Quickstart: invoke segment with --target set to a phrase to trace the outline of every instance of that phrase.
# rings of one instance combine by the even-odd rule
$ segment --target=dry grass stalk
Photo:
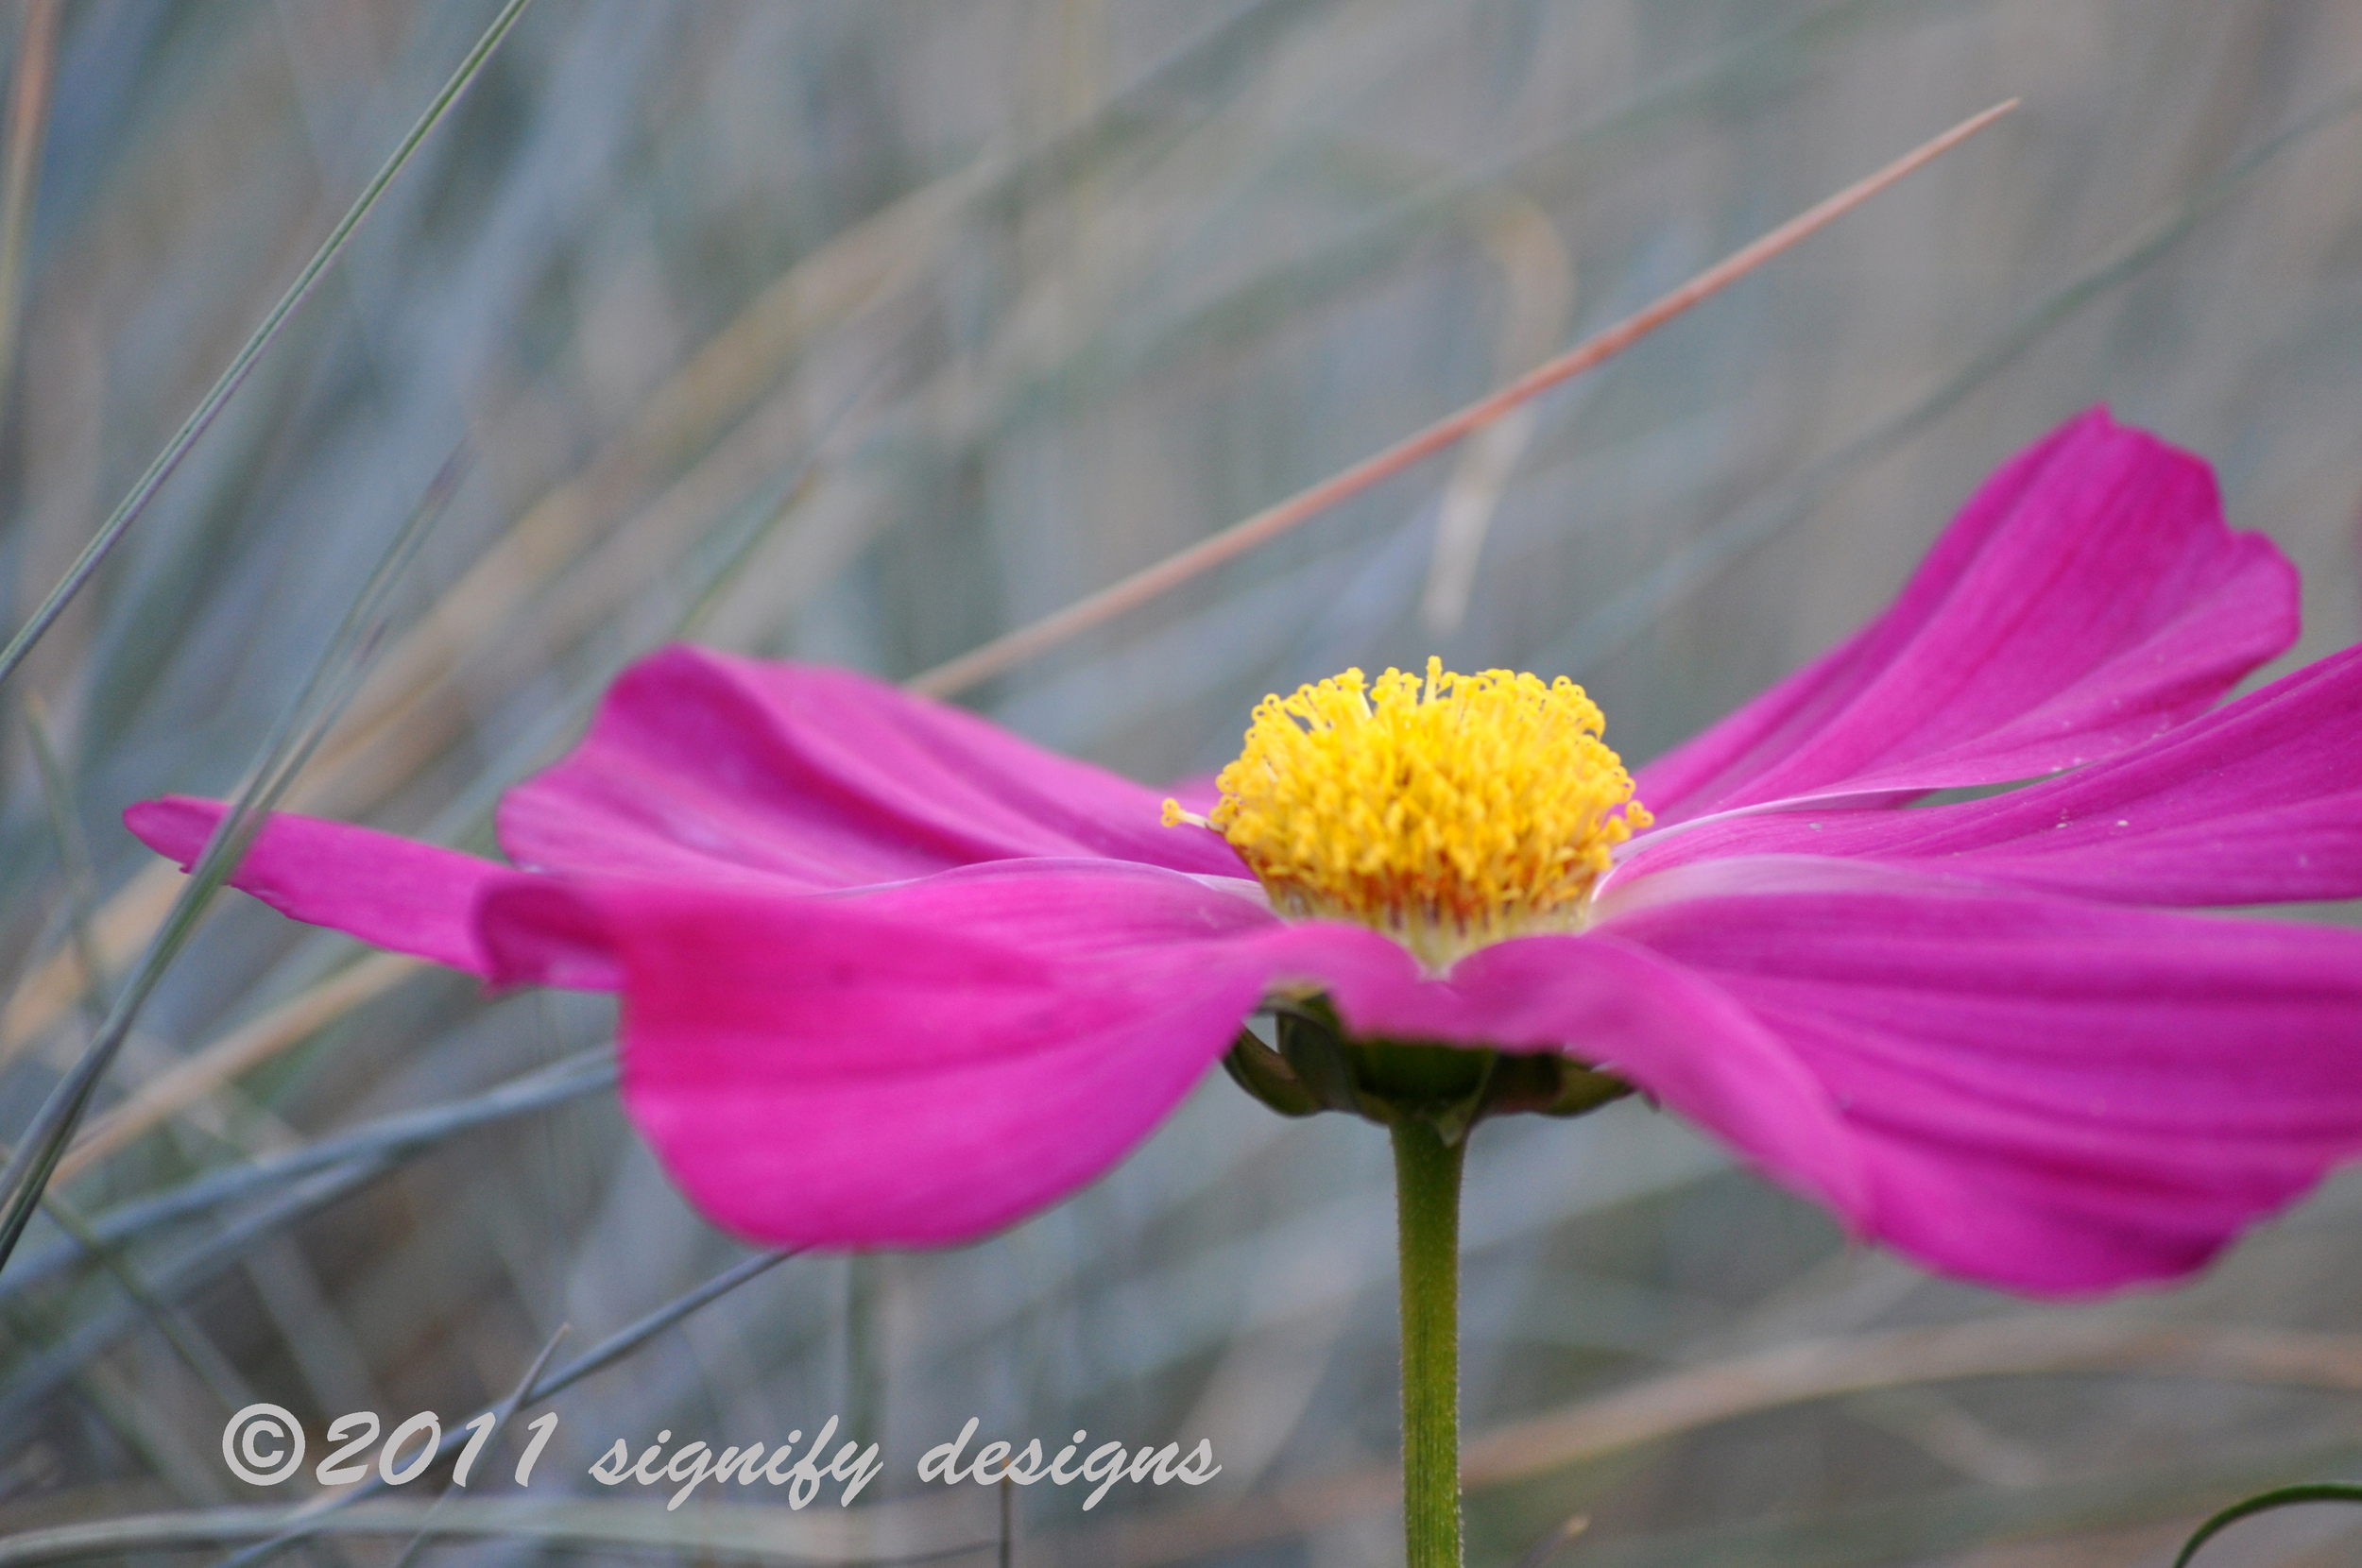
[[[1532,399],[1616,356],[1654,331],[1944,153],[2017,107],[2012,98],[1972,117],[1773,230],[1645,308],[1506,386],[1337,474],[1090,596],[913,678],[910,689],[940,698],[970,689],[1226,563],[1478,432]]]

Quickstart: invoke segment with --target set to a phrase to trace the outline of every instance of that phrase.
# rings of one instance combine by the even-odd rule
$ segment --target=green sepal
[[[1493,1049],[1381,1040],[1349,1042],[1343,1050],[1365,1106],[1377,1108],[1371,1118],[1390,1125],[1407,1118],[1425,1122],[1449,1147],[1458,1147],[1484,1111],[1500,1054]]]
[[[1527,1113],[1564,1117],[1579,1116],[1634,1093],[1631,1084],[1554,1052],[1507,1053],[1496,1073],[1486,1110],[1489,1115]]]
[[[1553,1057],[1561,1078],[1561,1092],[1549,1105],[1539,1108],[1539,1114],[1563,1118],[1580,1116],[1635,1093],[1633,1086],[1617,1078],[1566,1059]]]
[[[1279,1052],[1296,1078],[1323,1108],[1371,1116],[1357,1090],[1355,1076],[1344,1056],[1344,1032],[1332,1008],[1324,997],[1275,1008]]]
[[[1284,1058],[1243,1027],[1223,1060],[1223,1065],[1234,1082],[1254,1098],[1283,1116],[1293,1117],[1309,1116],[1327,1107],[1298,1080]]]
[[[1275,1005],[1277,1050],[1244,1030],[1224,1060],[1225,1068],[1246,1092],[1284,1115],[1300,1117],[1324,1110],[1342,1111],[1391,1128],[1414,1119],[1431,1128],[1447,1146],[1458,1147],[1477,1122],[1493,1116],[1530,1113],[1564,1117],[1581,1115],[1635,1092],[1628,1083],[1552,1051],[1517,1051],[1416,1041],[1351,1038],[1325,996],[1283,999]]]

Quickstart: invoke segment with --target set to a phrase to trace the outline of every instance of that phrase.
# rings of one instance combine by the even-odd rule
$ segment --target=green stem
[[[1422,1118],[1407,1117],[1392,1127],[1396,1173],[1402,1358],[1403,1449],[1407,1568],[1463,1568],[1459,1477],[1457,1335],[1459,1205],[1464,1142],[1448,1143]]]
[[[856,1253],[848,1260],[847,1311],[847,1386],[846,1436],[864,1442],[883,1442],[884,1371],[881,1343],[882,1325],[881,1257],[877,1253]]]

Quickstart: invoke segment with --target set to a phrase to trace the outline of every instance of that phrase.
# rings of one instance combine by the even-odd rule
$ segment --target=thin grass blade
[[[31,1408],[60,1388],[84,1363],[136,1328],[158,1304],[169,1303],[210,1281],[258,1242],[353,1193],[393,1167],[393,1162],[380,1158],[311,1178],[268,1205],[226,1228],[221,1234],[149,1277],[145,1301],[118,1306],[84,1320],[64,1340],[11,1379],[0,1403],[0,1432],[26,1432]]]
[[[0,650],[0,683],[5,683],[136,520],[248,376],[423,141],[478,74],[531,0],[510,0],[410,130],[189,417],[162,450],[36,610]],[[7,1246],[0,1246],[0,1261],[5,1261]]]
[[[2232,1525],[2251,1517],[2292,1506],[2321,1503],[2362,1504],[2362,1485],[2343,1483],[2311,1483],[2280,1488],[2246,1499],[2223,1508],[2203,1522],[2177,1554],[2171,1568],[2186,1568],[2204,1545]]]
[[[792,1250],[752,1256],[630,1324],[556,1373],[530,1380],[525,1392],[511,1397],[506,1406],[509,1412],[542,1401],[625,1357],[706,1304],[797,1253]],[[225,1560],[219,1568],[251,1568],[320,1532],[311,1523],[346,1511],[385,1490],[382,1476],[375,1476],[316,1509],[280,1534]],[[461,1427],[444,1435],[435,1453],[436,1459],[460,1441]],[[434,1533],[429,1523],[419,1525],[421,1535]]]
[[[90,1044],[45,1100],[0,1175],[0,1269],[4,1269],[101,1080],[153,989],[194,931],[207,905],[351,695],[385,628],[385,606],[394,585],[444,511],[469,461],[464,448],[448,461],[363,587],[320,660],[265,746],[254,775],[197,861],[170,912]]]
[[[210,1173],[153,1197],[127,1202],[91,1220],[91,1235],[100,1246],[118,1246],[180,1221],[205,1215],[324,1169],[387,1160],[399,1162],[429,1151],[457,1135],[610,1089],[618,1077],[611,1048],[600,1047],[464,1100],[388,1116],[337,1137],[324,1139],[299,1150]],[[0,1303],[51,1281],[79,1259],[80,1247],[61,1241],[20,1260],[0,1284]]]

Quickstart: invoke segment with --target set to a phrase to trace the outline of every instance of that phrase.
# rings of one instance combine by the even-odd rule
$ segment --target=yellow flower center
[[[1462,676],[1430,657],[1424,679],[1391,669],[1370,684],[1358,669],[1258,705],[1241,756],[1219,775],[1220,803],[1202,819],[1166,801],[1164,823],[1196,822],[1221,833],[1247,862],[1283,916],[1351,920],[1389,933],[1438,973],[1470,950],[1517,934],[1582,929],[1594,881],[1610,867],[1612,847],[1652,823],[1618,756],[1601,741],[1602,714],[1576,684],[1501,670]]]

